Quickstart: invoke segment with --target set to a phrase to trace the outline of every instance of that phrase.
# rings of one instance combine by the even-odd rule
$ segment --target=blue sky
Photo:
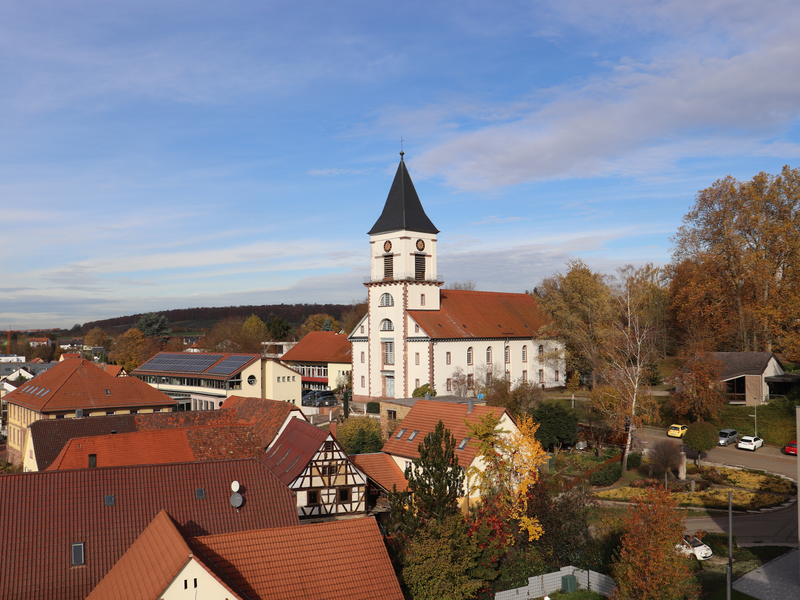
[[[401,135],[411,176],[428,214],[439,229],[439,272],[448,281],[472,279],[485,290],[524,292],[577,256],[599,271],[612,273],[621,264],[670,261],[670,239],[699,191],[727,174],[745,180],[762,171],[777,173],[783,165],[799,166],[800,6],[795,2],[648,0],[488,2],[153,2],[33,1],[0,3],[0,197],[4,225],[0,237],[0,328],[56,327],[127,314],[184,307],[307,302],[348,302],[366,297],[362,282],[368,274],[368,231],[380,213],[396,169]]]

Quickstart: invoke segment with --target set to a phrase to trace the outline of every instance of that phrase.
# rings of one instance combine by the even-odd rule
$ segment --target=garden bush
[[[590,475],[590,483],[595,486],[599,486],[604,487],[612,485],[620,479],[622,475],[622,469],[620,463],[614,463],[607,465]]]
[[[366,412],[372,414],[379,414],[380,412],[380,403],[378,402],[368,402],[366,406]]]
[[[629,469],[636,469],[641,466],[642,460],[642,454],[637,452],[633,452],[628,455],[628,459],[627,465]]]
[[[703,542],[711,548],[715,556],[722,557],[728,557],[728,533],[712,533],[706,532],[701,538]],[[738,548],[737,537],[735,534],[733,537],[733,548],[735,552]]]

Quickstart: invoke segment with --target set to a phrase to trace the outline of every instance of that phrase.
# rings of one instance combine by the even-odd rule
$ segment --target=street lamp
[[[755,414],[753,415],[748,415],[755,418],[755,425],[754,427],[755,431],[754,436],[757,437],[757,414],[758,398],[754,398],[754,406]]]

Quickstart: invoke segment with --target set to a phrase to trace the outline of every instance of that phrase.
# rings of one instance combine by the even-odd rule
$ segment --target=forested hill
[[[303,323],[307,317],[313,314],[326,313],[340,321],[343,312],[353,307],[349,305],[333,304],[282,304],[278,305],[259,305],[177,309],[157,312],[168,319],[169,326],[179,331],[194,331],[211,328],[217,322],[228,317],[249,317],[252,313],[265,321],[272,315],[283,318],[296,328]],[[96,327],[109,331],[120,331],[128,329],[139,321],[141,314],[130,315],[84,323],[82,327],[84,332]]]

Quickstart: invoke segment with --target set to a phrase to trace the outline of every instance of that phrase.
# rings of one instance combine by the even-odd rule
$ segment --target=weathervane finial
[[[403,160],[404,153],[403,149],[403,145],[404,139],[403,141],[402,135],[400,140],[401,148],[400,154],[401,158],[401,163]]]

